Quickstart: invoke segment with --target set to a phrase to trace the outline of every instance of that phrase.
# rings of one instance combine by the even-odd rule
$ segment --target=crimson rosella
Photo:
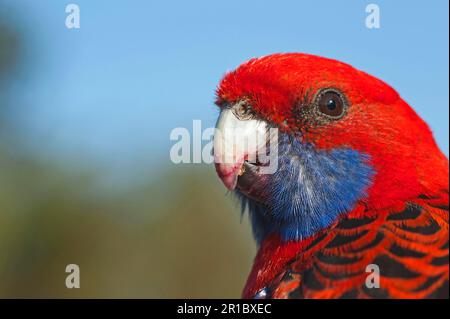
[[[218,86],[216,104],[221,108],[216,130],[239,129],[239,135],[222,134],[215,138],[214,152],[217,172],[227,188],[231,190],[241,199],[244,211],[248,211],[258,248],[257,256],[243,292],[243,298],[448,298],[449,290],[448,224],[449,216],[449,161],[438,147],[428,126],[400,96],[395,90],[381,80],[339,61],[301,53],[271,55],[252,59],[225,75]],[[259,150],[273,142],[272,134],[252,145],[247,139],[273,128],[277,129],[277,167],[272,173],[262,172],[269,165],[258,160],[250,160]],[[229,155],[230,161],[220,160]]]

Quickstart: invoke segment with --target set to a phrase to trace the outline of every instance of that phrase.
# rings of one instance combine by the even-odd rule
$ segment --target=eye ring
[[[316,109],[317,113],[330,119],[335,120],[342,118],[347,112],[348,102],[344,94],[342,94],[339,90],[332,88],[327,88],[319,91],[316,96],[314,104]]]
[[[232,110],[234,114],[238,119],[243,120],[249,120],[254,118],[255,114],[251,107],[251,106],[247,101],[243,100],[239,101],[239,102],[232,106]]]

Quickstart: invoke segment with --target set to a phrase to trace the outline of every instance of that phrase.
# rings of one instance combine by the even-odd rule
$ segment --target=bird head
[[[403,202],[437,187],[444,188],[447,183],[446,177],[435,176],[433,169],[437,167],[448,167],[448,160],[439,150],[427,125],[399,95],[395,90],[382,81],[347,64],[334,60],[301,53],[271,55],[252,59],[225,75],[218,87],[216,103],[220,109],[214,145],[216,171],[228,189],[233,190],[242,199],[243,207],[249,209],[256,239],[260,241],[269,233],[278,233],[284,240],[298,240],[308,237],[329,226],[359,205],[379,209]],[[273,152],[269,158],[276,163],[276,169],[269,172],[263,172],[267,165],[262,163],[259,152],[271,143],[276,145],[275,152],[271,147],[268,153]],[[275,129],[276,134],[267,133]]]

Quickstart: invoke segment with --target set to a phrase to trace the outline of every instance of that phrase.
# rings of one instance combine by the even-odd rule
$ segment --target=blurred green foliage
[[[44,161],[18,141],[13,125],[6,125],[12,121],[13,113],[5,112],[7,89],[0,80],[0,142],[0,298],[11,298],[81,297],[90,298],[204,298],[239,297],[250,268],[255,249],[247,219],[240,223],[239,209],[225,192],[211,167],[187,165],[179,167],[170,164],[162,165],[165,169],[155,169],[149,176],[147,185],[137,182],[119,190],[108,190],[97,185],[100,178],[94,169],[81,169],[55,158]],[[15,64],[20,62],[17,58],[21,35],[14,32],[14,27],[0,24],[0,79],[7,80]],[[67,289],[65,285],[65,266],[72,263],[79,264],[81,272],[81,289]]]

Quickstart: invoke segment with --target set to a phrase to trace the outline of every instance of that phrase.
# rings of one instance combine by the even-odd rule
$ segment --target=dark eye
[[[346,101],[342,94],[332,89],[328,89],[321,92],[317,97],[317,106],[319,111],[329,117],[336,118],[340,118],[344,114],[346,106]]]
[[[248,120],[253,118],[254,116],[253,110],[252,109],[250,105],[245,101],[240,101],[233,107],[233,111],[236,116],[241,120]]]

